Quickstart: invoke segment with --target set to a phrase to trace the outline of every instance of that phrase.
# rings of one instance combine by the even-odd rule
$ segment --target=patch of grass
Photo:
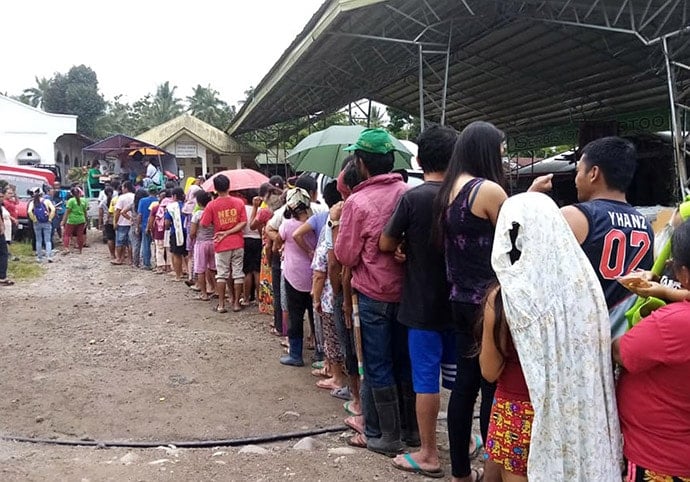
[[[10,257],[8,265],[8,277],[13,280],[28,280],[35,279],[41,276],[45,271],[43,266],[36,262],[34,254],[30,243],[18,242],[13,242],[10,246]],[[13,261],[14,257],[19,257],[19,261]]]

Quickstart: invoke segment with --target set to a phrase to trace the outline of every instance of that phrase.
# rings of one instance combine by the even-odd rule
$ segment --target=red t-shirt
[[[620,354],[624,368],[617,387],[618,408],[624,440],[624,455],[633,463],[666,475],[690,477],[690,391],[688,383],[690,379],[690,303],[685,301],[671,304],[654,312],[634,327],[620,339]]]
[[[6,208],[12,218],[17,218],[17,208],[19,203],[16,201],[8,198],[4,200],[3,204],[5,208]]]
[[[240,223],[247,221],[247,216],[243,201],[237,197],[229,196],[222,196],[210,202],[205,209],[200,221],[201,226],[207,227],[213,225],[215,233],[232,229]],[[216,253],[242,248],[244,247],[244,239],[242,229],[238,232],[227,236],[219,242],[214,242],[214,248]]]

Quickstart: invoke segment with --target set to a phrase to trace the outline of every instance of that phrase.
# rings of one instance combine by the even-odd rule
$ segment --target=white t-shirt
[[[258,230],[251,230],[249,226],[249,222],[253,208],[251,205],[245,205],[245,209],[247,214],[247,222],[243,229],[243,237],[253,239],[261,239],[261,236]]]
[[[152,163],[149,163],[147,167],[146,168],[146,177],[153,180],[154,176],[156,175],[157,169]]]
[[[7,242],[12,242],[12,224],[10,214],[8,210],[4,206],[0,208],[2,212],[2,221],[4,224],[4,235]]]
[[[134,201],[135,193],[126,193],[119,196],[117,201],[115,205],[115,211],[120,210],[120,212],[132,207]],[[131,226],[131,219],[128,219],[121,215],[120,215],[117,222],[118,226]]]

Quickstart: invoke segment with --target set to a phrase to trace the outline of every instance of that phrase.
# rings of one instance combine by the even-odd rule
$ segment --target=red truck
[[[45,192],[52,186],[56,179],[55,174],[49,170],[25,166],[0,165],[0,179],[5,181],[16,188],[16,194],[19,200],[16,211],[18,222],[18,229],[23,232],[18,233],[18,238],[23,238],[29,226],[27,211],[28,204],[31,199],[28,191],[40,186]]]

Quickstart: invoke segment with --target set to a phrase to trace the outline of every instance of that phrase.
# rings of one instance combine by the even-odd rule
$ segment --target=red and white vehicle
[[[17,207],[18,230],[26,230],[29,225],[27,210],[28,204],[31,199],[28,191],[40,186],[45,191],[52,186],[56,179],[55,174],[49,170],[25,166],[0,165],[0,179],[16,187],[16,194],[20,202]]]

